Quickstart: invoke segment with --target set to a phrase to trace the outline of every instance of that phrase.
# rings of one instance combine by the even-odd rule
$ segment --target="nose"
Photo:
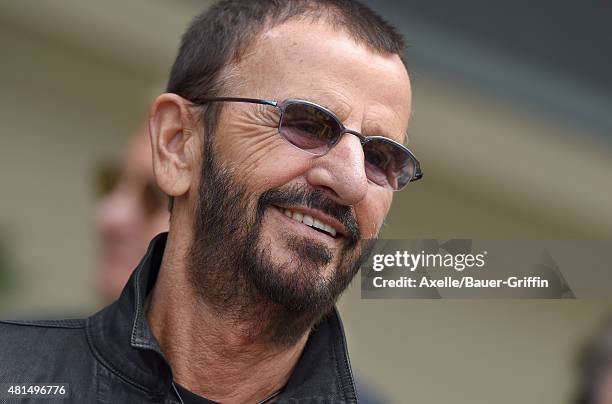
[[[368,182],[365,171],[363,150],[359,138],[350,134],[345,133],[337,144],[324,155],[313,159],[313,164],[305,175],[306,179],[311,186],[328,191],[337,202],[346,205],[354,205],[360,202],[366,195],[368,187]]]

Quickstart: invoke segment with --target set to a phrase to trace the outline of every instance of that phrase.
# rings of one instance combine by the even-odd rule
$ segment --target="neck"
[[[265,333],[252,333],[259,326],[243,316],[226,316],[205,303],[192,288],[185,269],[184,252],[177,241],[169,237],[156,284],[146,303],[146,315],[152,331],[171,366],[175,381],[196,394],[224,403],[256,402],[267,397],[284,386],[297,363],[308,337],[307,331],[293,344],[273,344],[265,337]]]

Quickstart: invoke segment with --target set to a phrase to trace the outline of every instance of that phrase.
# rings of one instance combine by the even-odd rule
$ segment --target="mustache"
[[[312,209],[317,209],[338,220],[346,228],[346,240],[349,246],[354,246],[361,239],[361,235],[352,207],[340,204],[331,199],[321,189],[313,189],[305,185],[295,185],[285,187],[277,188],[265,191],[258,200],[258,216],[261,217],[265,208],[271,205],[292,204],[297,204],[305,206]]]

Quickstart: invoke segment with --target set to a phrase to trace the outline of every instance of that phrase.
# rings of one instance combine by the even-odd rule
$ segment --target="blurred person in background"
[[[580,353],[578,367],[578,373],[579,381],[577,395],[573,404],[612,404],[612,316],[586,345]]]
[[[156,235],[168,229],[169,216],[167,196],[157,186],[153,173],[150,142],[146,121],[134,132],[123,153],[121,160],[107,162],[98,166],[96,182],[99,199],[96,208],[96,233],[98,245],[96,268],[95,289],[102,301],[107,304],[118,298],[129,277],[140,261],[151,239]]]
[[[195,19],[185,34],[165,92],[152,105],[149,124],[152,142],[154,174],[160,189],[172,198],[169,231],[156,236],[117,301],[85,320],[29,322],[11,321],[0,324],[0,379],[9,382],[60,380],[70,382],[70,399],[74,402],[160,402],[177,401],[185,403],[358,402],[342,324],[335,304],[368,255],[390,209],[394,193],[422,176],[418,160],[404,145],[411,109],[411,84],[402,58],[404,39],[393,27],[360,2],[351,0],[285,0],[280,2],[223,0]]]

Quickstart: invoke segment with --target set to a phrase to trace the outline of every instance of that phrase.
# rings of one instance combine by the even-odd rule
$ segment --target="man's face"
[[[317,299],[335,299],[353,277],[362,252],[360,241],[376,237],[391,204],[392,192],[369,182],[365,173],[363,153],[359,138],[346,133],[339,143],[324,156],[314,156],[296,148],[280,136],[277,129],[279,113],[274,107],[240,103],[225,103],[212,143],[213,165],[204,164],[202,183],[197,185],[205,195],[195,222],[211,225],[211,221],[201,220],[204,215],[216,215],[231,224],[225,237],[227,254],[254,256],[248,271],[260,291],[273,295],[272,299],[295,310],[316,304]],[[265,32],[238,65],[231,85],[232,93],[222,95],[279,100],[296,98],[315,102],[333,111],[347,127],[367,135],[383,135],[402,143],[410,113],[411,91],[407,73],[398,56],[381,56],[322,23],[289,22]],[[336,236],[313,229],[306,215],[334,228]],[[211,198],[239,201],[241,203],[217,205],[233,211],[220,212],[209,202]],[[216,171],[216,180],[230,184],[237,194],[207,181],[212,171]],[[283,302],[283,290],[291,290],[295,298]],[[226,245],[232,240],[240,245]],[[200,234],[213,230],[201,229]]]

